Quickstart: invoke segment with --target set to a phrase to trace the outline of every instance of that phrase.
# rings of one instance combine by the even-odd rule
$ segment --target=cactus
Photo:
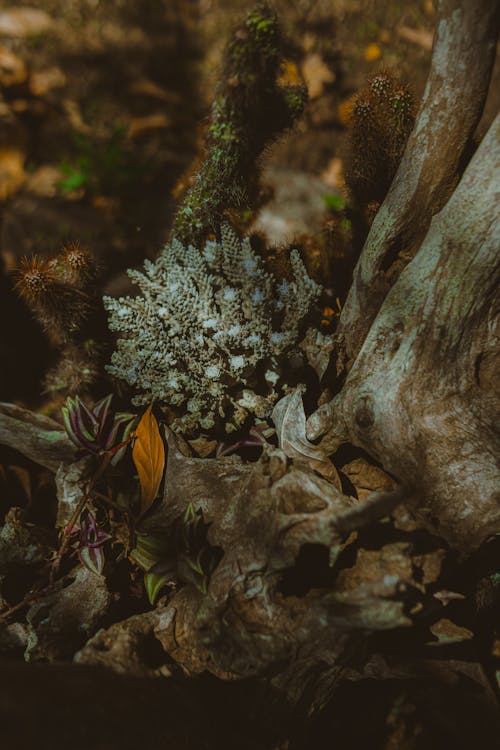
[[[291,127],[304,108],[307,94],[303,86],[280,86],[277,81],[282,60],[282,43],[276,17],[266,4],[260,4],[249,13],[244,24],[237,29],[225,51],[221,77],[217,88],[206,139],[206,155],[190,189],[176,215],[172,235],[186,245],[193,244],[197,245],[220,226],[225,211],[229,209],[245,210],[251,206],[257,191],[257,161],[264,148],[284,130]]]
[[[414,123],[415,111],[413,96],[408,88],[388,73],[382,72],[370,78],[367,85],[357,96],[352,113],[349,151],[346,160],[345,175],[346,183],[358,207],[364,211],[368,209],[368,219],[373,216],[375,206],[379,206],[383,201],[395,174]]]
[[[36,256],[22,258],[17,274],[16,288],[20,296],[24,299],[50,339],[59,352],[59,360],[47,374],[45,380],[45,390],[52,394],[85,393],[97,379],[102,348],[95,343],[104,317],[102,305],[96,290],[97,269],[91,252],[76,243],[70,243],[63,248],[60,253],[50,259]]]

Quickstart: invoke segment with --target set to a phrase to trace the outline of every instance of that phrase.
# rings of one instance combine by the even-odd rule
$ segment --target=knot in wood
[[[369,396],[363,396],[359,398],[355,407],[354,418],[357,426],[364,430],[372,427],[374,423],[374,414],[372,398]]]

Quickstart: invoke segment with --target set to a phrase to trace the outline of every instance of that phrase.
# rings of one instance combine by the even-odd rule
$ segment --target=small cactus
[[[302,112],[307,99],[306,88],[300,85],[284,86],[279,83],[280,66],[283,59],[283,45],[277,17],[265,3],[259,3],[248,15],[244,23],[236,30],[226,48],[223,61],[221,77],[217,87],[206,139],[206,154],[190,188],[175,218],[172,235],[184,244],[199,244],[220,225],[230,208],[242,212],[253,205],[257,191],[257,163],[262,151],[284,130],[292,126]]]
[[[370,205],[381,204],[390,186],[404,151],[405,145],[414,123],[415,109],[412,93],[407,87],[386,72],[381,72],[370,78],[367,85],[358,95],[354,104],[351,122],[349,150],[346,160],[345,177],[347,185],[358,207],[364,211]]]
[[[66,245],[60,253],[50,258],[45,258],[35,255],[23,258],[17,273],[16,290],[26,302],[55,347],[59,349],[60,359],[45,377],[45,391],[55,395],[63,393],[85,393],[91,387],[98,377],[102,347],[95,343],[104,321],[103,308],[96,289],[97,268],[92,253],[75,241]]]

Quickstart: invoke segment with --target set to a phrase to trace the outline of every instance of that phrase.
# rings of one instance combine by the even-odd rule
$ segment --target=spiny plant
[[[205,239],[208,233],[218,229],[227,209],[249,210],[257,193],[257,161],[263,150],[286,129],[291,127],[303,110],[307,97],[305,88],[299,85],[285,86],[278,83],[280,68],[283,61],[283,44],[277,18],[266,4],[260,3],[249,13],[243,25],[238,28],[226,48],[206,138],[205,156],[184,201],[175,218],[172,235],[185,244],[196,244]]]
[[[77,243],[69,243],[56,255],[47,259],[36,255],[23,258],[16,274],[16,289],[27,304],[60,354],[59,360],[46,377],[46,390],[52,394],[84,392],[92,385],[99,373],[100,348],[95,343],[103,318],[103,308],[96,289],[97,269],[92,253]]]
[[[402,156],[409,135],[414,125],[415,111],[414,99],[409,87],[386,72],[380,72],[370,78],[366,87],[360,91],[355,100],[351,120],[349,147],[345,168],[345,180],[355,202],[366,214],[368,219],[373,218],[378,207],[383,201],[392,181]]]

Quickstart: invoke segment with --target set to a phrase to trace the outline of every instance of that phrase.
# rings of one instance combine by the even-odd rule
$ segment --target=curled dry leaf
[[[298,386],[295,391],[287,395],[278,402],[273,411],[272,418],[276,426],[279,446],[288,457],[305,461],[322,476],[334,484],[342,492],[341,482],[336,468],[321,447],[309,442],[306,436],[306,419],[302,399],[302,387]]]
[[[132,452],[132,457],[138,473],[141,489],[141,512],[144,513],[151,505],[156,498],[163,475],[165,463],[165,450],[156,418],[152,413],[152,403],[141,418],[135,433],[136,437]]]

